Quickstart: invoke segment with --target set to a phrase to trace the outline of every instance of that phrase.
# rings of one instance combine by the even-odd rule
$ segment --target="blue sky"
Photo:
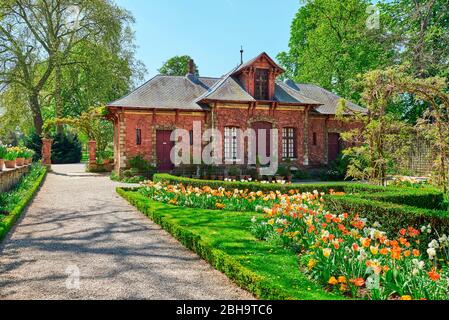
[[[133,27],[136,33],[137,57],[145,63],[148,71],[146,78],[154,76],[165,61],[175,55],[187,54],[193,57],[198,66],[202,76],[221,76],[239,63],[240,59],[240,46],[244,45],[245,55],[244,60],[248,60],[264,51],[274,58],[280,52],[288,49],[291,22],[300,6],[300,0],[125,0],[116,0],[117,4],[131,11],[137,21]]]

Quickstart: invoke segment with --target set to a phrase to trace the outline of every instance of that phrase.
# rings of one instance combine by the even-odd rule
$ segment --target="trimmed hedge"
[[[363,195],[363,198],[372,200],[392,203],[410,206],[419,208],[437,210],[447,210],[447,206],[444,202],[444,193],[434,189],[419,189],[405,188],[400,191],[391,191],[380,193],[376,193],[370,194],[368,193]]]
[[[218,270],[225,274],[243,288],[254,294],[258,298],[269,300],[278,300],[299,299],[306,300],[341,299],[342,297],[326,292],[318,285],[309,280],[298,268],[298,258],[293,251],[283,248],[276,248],[266,242],[258,241],[249,231],[250,221],[254,213],[228,212],[224,214],[220,211],[206,210],[177,207],[153,201],[134,191],[134,189],[117,188],[117,193],[127,200],[164,229],[170,233],[185,246],[195,252]]]
[[[213,188],[225,187],[231,189],[247,189],[250,191],[264,191],[266,192],[278,190],[285,193],[293,189],[297,189],[301,192],[312,192],[316,190],[327,193],[331,190],[338,192],[354,193],[369,192],[385,192],[386,188],[379,186],[365,184],[344,182],[307,184],[288,184],[284,185],[278,184],[266,184],[258,182],[235,182],[211,180],[202,180],[175,176],[168,174],[155,174],[153,178],[153,182],[166,181],[170,183],[182,183],[186,185],[190,185],[197,187],[209,186]]]
[[[449,212],[441,210],[433,210],[404,205],[393,203],[378,201],[372,199],[355,197],[348,195],[343,196],[326,196],[326,202],[328,207],[332,210],[340,212],[349,212],[354,214],[358,213],[365,218],[371,223],[380,222],[385,230],[392,235],[396,235],[400,228],[407,226],[413,226],[416,228],[429,224],[441,234],[449,234]]]
[[[47,173],[47,169],[43,166],[42,172],[35,181],[33,185],[27,191],[20,201],[9,214],[9,215],[4,218],[0,221],[0,241],[4,239],[4,238],[14,225],[21,215],[23,211],[39,189],[42,184]]]

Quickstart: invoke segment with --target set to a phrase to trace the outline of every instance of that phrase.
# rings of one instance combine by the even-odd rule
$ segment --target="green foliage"
[[[347,176],[348,168],[350,162],[348,157],[341,155],[336,159],[336,160],[332,162],[327,170],[323,171],[322,176],[321,174],[321,179],[325,181],[341,181],[345,180],[346,176]]]
[[[297,256],[293,251],[285,249],[279,246],[275,247],[265,242],[259,241],[250,233],[252,213],[238,213],[176,207],[152,201],[134,191],[120,188],[116,191],[144,214],[160,225],[188,248],[194,251],[218,270],[224,273],[239,285],[261,299],[268,300],[278,300],[299,299],[303,300],[320,299],[342,299],[334,295],[326,292],[311,281],[299,270]]]
[[[62,133],[56,135],[53,142],[52,151],[52,163],[57,164],[79,163],[81,161],[82,151],[82,146],[78,139],[77,135],[69,133]]]
[[[0,159],[4,159],[4,158],[6,155],[8,151],[6,146],[5,146],[1,144],[0,145]]]
[[[143,69],[141,63],[134,58],[135,50],[133,43],[133,34],[130,28],[133,18],[128,12],[110,1],[85,0],[81,2],[73,0],[32,1],[0,1],[0,33],[2,37],[0,44],[0,60],[9,62],[2,64],[3,68],[0,73],[0,84],[6,84],[6,89],[1,91],[6,103],[6,116],[1,119],[7,126],[0,125],[0,136],[4,128],[9,131],[16,130],[14,120],[18,120],[17,125],[28,134],[31,124],[40,136],[44,120],[53,118],[74,117],[80,114],[90,106],[108,102],[121,96],[133,86],[133,77],[142,75]],[[75,6],[80,9],[78,22],[67,23],[68,13]],[[53,23],[41,23],[49,20]]]
[[[190,56],[186,55],[182,56],[175,56],[166,61],[162,67],[158,70],[160,74],[164,75],[175,76],[185,76],[189,71],[189,62],[191,58]],[[196,74],[198,77],[199,73],[199,72],[198,68],[195,63]]]
[[[344,196],[326,196],[326,204],[329,209],[335,212],[340,212],[363,213],[363,217],[368,219],[369,223],[381,222],[390,235],[396,235],[401,227],[406,226],[413,226],[419,229],[421,226],[430,224],[432,228],[441,234],[449,234],[449,212],[442,210],[433,210],[420,208],[413,206],[373,200],[363,197],[356,197],[349,195]],[[392,201],[393,197],[384,197],[385,200]],[[410,198],[404,199],[404,203],[411,202]],[[394,201],[400,201],[399,197]]]
[[[358,100],[359,94],[352,86],[351,81],[358,74],[392,63],[391,59],[393,55],[391,45],[384,37],[380,28],[367,29],[366,25],[369,15],[366,10],[370,2],[363,0],[317,0],[308,2],[301,6],[292,23],[289,47],[289,51],[280,53],[278,59],[287,72],[287,76],[298,82],[317,84],[338,94],[349,99]]]
[[[34,132],[32,132],[32,133],[24,138],[24,145],[29,149],[34,151],[33,157],[33,161],[37,161],[41,158],[42,152],[42,138]]]
[[[131,169],[129,178],[133,177],[134,176],[142,176],[146,178],[152,178],[154,174],[157,171],[155,167],[149,162],[142,157],[144,156],[139,155],[132,158],[128,161],[128,165]]]
[[[306,170],[302,170],[298,169],[300,170],[296,170],[294,174],[294,179],[299,180],[306,180],[311,178],[311,177],[310,173]]]
[[[237,166],[233,166],[229,168],[228,172],[229,176],[233,177],[237,177],[239,176],[241,171],[240,170]]]
[[[23,177],[15,189],[9,192],[0,194],[0,240],[3,239],[18,219],[25,208],[39,188],[46,174],[46,168],[38,164],[34,164],[31,168],[29,173]]]

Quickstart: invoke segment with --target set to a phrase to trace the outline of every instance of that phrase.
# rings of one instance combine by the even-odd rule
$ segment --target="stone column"
[[[88,164],[91,165],[95,165],[96,163],[96,141],[91,140],[91,141],[88,142],[88,149],[89,157]]]
[[[304,160],[303,164],[304,166],[308,166],[309,164],[309,109],[310,111],[309,107],[306,107],[305,109],[304,128],[303,136],[304,142],[303,140],[304,146]]]
[[[51,139],[42,138],[42,164],[48,167],[51,167],[51,153],[53,140]]]

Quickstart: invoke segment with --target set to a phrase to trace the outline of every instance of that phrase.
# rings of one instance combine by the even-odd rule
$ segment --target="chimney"
[[[189,72],[188,73],[192,75],[195,75],[196,74],[196,70],[194,60],[192,59],[190,59],[188,65]]]

